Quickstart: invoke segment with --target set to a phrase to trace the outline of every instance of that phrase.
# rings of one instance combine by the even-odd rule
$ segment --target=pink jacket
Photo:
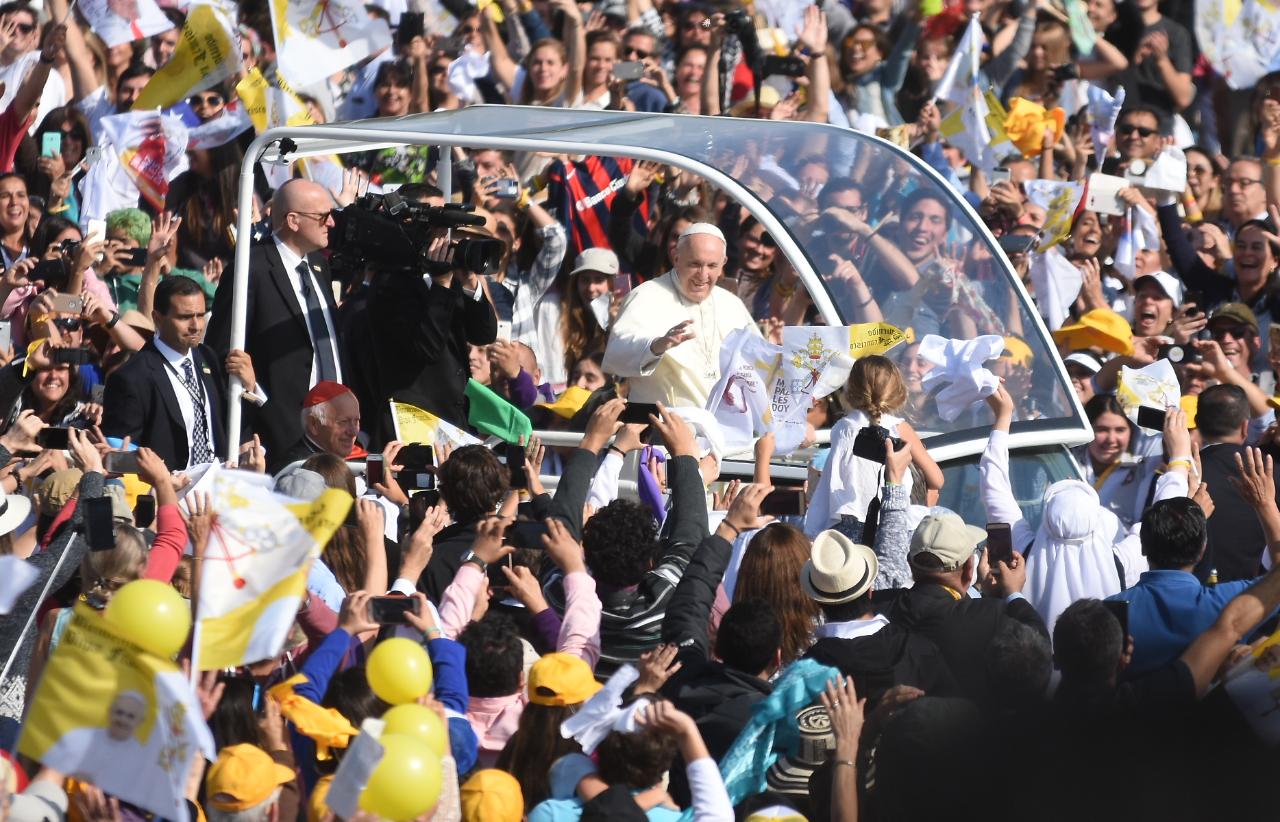
[[[12,322],[12,342],[15,351],[21,356],[27,343],[25,320],[30,304],[39,293],[35,286],[24,286],[16,289],[9,294],[0,310],[0,316]],[[107,286],[95,273],[92,268],[85,271],[84,278],[84,290],[90,293],[109,310],[116,310],[116,305]]]
[[[593,669],[600,655],[600,624],[602,605],[597,595],[594,579],[586,572],[575,572],[564,577],[566,605],[557,646],[558,651],[579,656]],[[466,714],[479,741],[479,767],[490,767],[517,728],[528,694],[522,690],[513,694],[496,697],[472,697]],[[443,595],[439,609],[442,631],[445,637],[453,640],[470,621],[477,597],[483,589],[485,577],[473,563],[464,563]]]

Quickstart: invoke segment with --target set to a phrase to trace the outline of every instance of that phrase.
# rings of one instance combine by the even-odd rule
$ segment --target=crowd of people
[[[1004,818],[1226,818],[1270,808],[1268,716],[1229,697],[1227,684],[1271,665],[1280,595],[1280,520],[1274,468],[1280,441],[1280,71],[1244,88],[1216,68],[1191,4],[1142,0],[963,0],[926,14],[928,3],[840,0],[819,3],[509,0],[451,7],[447,30],[423,29],[420,4],[376,0],[364,9],[396,32],[391,44],[321,83],[293,88],[312,123],[451,111],[485,103],[809,123],[788,142],[750,123],[709,159],[768,206],[806,253],[827,292],[819,301],[765,226],[710,181],[659,162],[456,147],[445,186],[438,147],[377,147],[256,175],[252,237],[236,237],[239,172],[254,133],[249,121],[193,148],[160,201],[103,209],[104,118],[127,112],[179,47],[188,4],[160,1],[171,31],[109,47],[68,0],[0,4],[0,480],[0,551],[34,570],[0,621],[0,805],[12,819],[101,822],[156,816],[72,773],[14,754],[40,682],[80,604],[100,613],[129,582],[157,579],[193,602],[218,512],[189,487],[210,462],[265,476],[282,496],[309,499],[336,488],[357,500],[310,566],[295,629],[274,657],[191,678],[219,754],[190,762],[188,813],[217,822],[335,819],[349,739],[320,736],[282,713],[279,685],[305,675],[295,693],[355,727],[388,711],[365,675],[370,653],[393,636],[422,643],[437,670],[428,705],[449,729],[440,801],[422,819],[492,822],[591,819],[899,820],[954,814]],[[828,296],[845,324],[889,323],[906,339],[882,355],[857,356],[845,385],[808,409],[809,476],[804,489],[773,487],[774,434],[756,440],[752,481],[728,481],[709,404],[729,335],[741,330],[781,344],[785,328],[822,325]],[[966,157],[948,85],[975,26],[981,33],[979,85],[1010,110],[1044,110],[1004,157]],[[279,81],[270,8],[248,0],[234,7],[243,71],[169,108],[193,132],[243,115],[238,82],[250,70]],[[461,203],[477,225],[435,228],[402,260],[343,244],[346,213],[393,193],[415,213]],[[1004,340],[983,399],[949,410],[930,383],[924,337]],[[1093,433],[1074,453],[1081,478],[1026,484],[1012,459],[1018,433],[1080,409]],[[977,430],[987,443],[965,489],[929,455],[932,435]],[[1177,376],[1167,406],[1135,410],[1123,383],[1162,362]],[[480,406],[580,440],[572,446],[501,435],[477,421]],[[238,242],[250,242],[244,343],[233,345],[233,260]],[[82,534],[87,502],[111,499],[115,545],[90,547]],[[101,705],[101,729],[136,728],[142,696]],[[1049,187],[1083,188],[1057,243]],[[405,407],[456,433],[422,443],[405,434]],[[987,530],[937,504],[979,499]],[[378,618],[372,600],[403,597],[406,625]],[[459,241],[498,240],[486,261],[459,253]],[[874,132],[920,161],[841,135]],[[238,443],[227,418],[233,396],[244,414]],[[777,518],[763,513],[782,497],[800,503]],[[1093,103],[1115,100],[1114,124]]]

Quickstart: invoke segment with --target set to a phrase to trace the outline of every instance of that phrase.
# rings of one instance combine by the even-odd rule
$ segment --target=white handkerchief
[[[620,708],[623,691],[639,678],[639,671],[631,665],[623,665],[614,673],[600,690],[589,699],[576,714],[563,722],[560,729],[562,737],[576,739],[587,755],[592,754],[600,742],[613,730],[634,730],[634,711]],[[647,700],[636,700],[647,705]]]
[[[1143,406],[1164,411],[1169,407],[1179,408],[1181,393],[1178,380],[1172,364],[1166,359],[1160,359],[1139,369],[1123,367],[1117,389],[1117,398],[1126,415],[1134,424],[1138,425],[1138,408]]]
[[[1181,195],[1187,188],[1187,161],[1182,150],[1174,146],[1168,146],[1155,159],[1139,183],[1141,188]]]
[[[997,357],[1004,351],[1004,339],[996,335],[986,335],[967,341],[948,339],[935,335],[928,335],[923,338],[918,354],[936,365],[924,378],[922,384],[926,393],[932,393],[938,386],[944,386],[937,394],[935,400],[941,420],[952,422],[976,403],[993,394],[999,384],[999,379],[982,365],[986,361]]]
[[[447,81],[451,91],[465,104],[481,102],[480,93],[475,84],[477,80],[490,74],[490,56],[489,52],[477,53],[468,45],[461,55],[448,66]]]
[[[11,555],[0,556],[0,614],[9,614],[17,600],[26,589],[30,587],[39,575],[39,570],[24,559]]]
[[[1064,256],[1059,248],[1054,246],[1041,253],[1032,254],[1030,262],[1030,273],[1035,292],[1036,305],[1050,330],[1055,331],[1060,328],[1064,320],[1069,316],[1070,308],[1080,293],[1083,283],[1082,272]]]

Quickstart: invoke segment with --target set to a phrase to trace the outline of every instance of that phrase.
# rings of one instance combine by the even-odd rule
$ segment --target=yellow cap
[[[579,704],[586,701],[602,687],[594,678],[591,668],[580,658],[570,654],[557,652],[542,656],[531,667],[528,676],[529,702],[546,706],[563,706]]]
[[[1086,313],[1075,323],[1063,327],[1052,333],[1056,343],[1068,350],[1074,350],[1094,347],[1125,355],[1133,354],[1133,334],[1128,322],[1120,315],[1108,309],[1100,308]]]
[[[507,772],[496,769],[485,769],[474,773],[459,789],[463,822],[520,822],[524,815],[524,800],[519,782]]]
[[[297,776],[293,770],[277,763],[264,751],[256,746],[247,744],[238,744],[223,748],[219,753],[217,761],[210,767],[206,777],[207,800],[210,806],[220,810],[237,811],[251,808],[265,801],[277,787],[293,781]]]

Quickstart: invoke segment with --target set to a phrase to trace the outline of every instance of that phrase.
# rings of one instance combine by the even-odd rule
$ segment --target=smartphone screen
[[[614,64],[612,72],[615,77],[621,80],[628,81],[640,80],[644,76],[645,68],[644,62],[639,61],[621,61]]]
[[[398,596],[386,596],[384,597],[374,597],[369,600],[370,616],[373,621],[383,625],[404,625],[408,624],[407,614],[415,612],[416,602],[410,598]]]
[[[89,219],[87,225],[87,233],[84,240],[85,243],[105,242],[106,236],[106,224],[105,220],[99,219]]]
[[[507,588],[509,584],[508,580],[502,568],[514,568],[513,556],[509,554],[507,556],[489,565],[487,570],[489,585],[490,589],[497,588]]]
[[[1149,429],[1159,431],[1163,430],[1165,424],[1167,413],[1166,411],[1152,408],[1145,406],[1139,406],[1137,410],[1137,424],[1141,427]]]
[[[509,474],[509,485],[514,490],[521,490],[528,487],[528,477],[525,468],[525,454],[524,447],[518,444],[506,443],[498,447],[497,457],[507,466]]]
[[[625,424],[650,424],[650,415],[659,416],[659,412],[656,403],[646,403],[628,402],[618,420]]]
[[[69,446],[69,429],[64,427],[47,427],[40,430],[37,435],[36,442],[41,448],[57,450],[66,450]]]
[[[1121,600],[1102,600],[1103,606],[1107,608],[1118,621],[1126,638],[1129,633],[1129,602]]]
[[[369,455],[366,460],[365,475],[367,485],[371,487],[376,484],[380,484],[384,482],[384,458],[380,455]]]
[[[61,155],[62,137],[62,131],[50,131],[44,133],[42,136],[41,156],[50,157]]]
[[[0,351],[7,349],[12,345],[11,325],[11,321],[0,321]]]
[[[126,474],[136,474],[139,470],[137,451],[113,451],[106,454],[104,466],[109,473]]]
[[[109,550],[115,547],[114,524],[112,514],[112,500],[108,497],[100,497],[81,501],[83,512],[84,535],[91,551]]]
[[[988,564],[994,569],[998,562],[1009,563],[1012,559],[1013,548],[1011,533],[1011,525],[1007,523],[988,523],[986,527],[987,535],[986,549]]]
[[[78,365],[85,364],[91,362],[92,356],[90,349],[86,348],[53,348],[51,355],[52,361],[57,364]]]
[[[135,525],[139,528],[149,528],[154,521],[156,513],[156,501],[155,497],[147,494],[137,496],[134,511],[134,515]]]
[[[804,493],[802,488],[778,488],[769,493],[761,503],[760,512],[763,515],[779,517],[784,516],[797,516],[804,513]]]

